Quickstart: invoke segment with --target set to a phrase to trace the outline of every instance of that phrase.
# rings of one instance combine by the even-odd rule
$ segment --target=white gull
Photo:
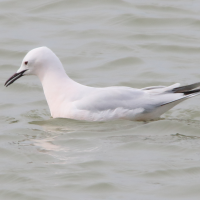
[[[97,88],[81,85],[70,78],[66,73],[58,57],[47,47],[40,47],[29,51],[23,60],[21,66],[17,72],[6,81],[5,85],[7,86],[11,84],[16,80],[22,76],[29,75],[36,75],[41,81],[46,99],[50,109],[51,115],[54,118],[69,118],[78,120],[95,121],[103,121],[117,119],[142,120],[152,120],[157,119],[164,113],[179,103],[189,98],[200,94],[200,89],[194,89],[200,86],[199,82],[194,84],[180,87],[179,83],[167,87],[163,86],[154,86],[140,89],[118,86],[113,87]]]

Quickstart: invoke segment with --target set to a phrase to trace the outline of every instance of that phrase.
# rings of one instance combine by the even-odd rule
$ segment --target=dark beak
[[[27,69],[25,70],[24,70],[18,73],[16,73],[9,78],[5,83],[4,85],[7,87],[8,86],[14,82],[18,79],[23,76],[24,72],[28,70]]]

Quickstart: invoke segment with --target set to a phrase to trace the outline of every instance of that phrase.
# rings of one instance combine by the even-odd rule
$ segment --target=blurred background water
[[[200,1],[196,0],[91,0],[45,0],[41,1],[9,0],[0,0],[0,112],[0,199],[7,200],[11,199],[28,200],[63,200],[74,199],[78,200],[99,199],[113,200],[120,199],[154,200],[171,199],[200,199],[200,115],[199,96],[184,102],[165,114],[160,120],[147,123],[127,121],[118,121],[95,123],[82,122],[68,119],[52,119],[39,80],[35,77],[23,77],[14,84],[6,88],[2,84],[18,69],[25,54],[34,47],[46,46],[52,49],[61,60],[68,75],[73,79],[82,84],[101,87],[110,86],[128,86],[140,88],[153,85],[168,85],[178,82],[186,84],[200,81],[199,65],[200,61]]]

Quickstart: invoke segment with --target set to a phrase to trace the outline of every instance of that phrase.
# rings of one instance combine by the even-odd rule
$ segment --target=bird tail
[[[180,98],[169,102],[168,102],[164,104],[161,105],[163,106],[169,104],[173,105],[172,107],[183,101],[187,99],[195,96],[200,94],[200,88],[198,89],[194,89],[200,87],[200,82],[199,82],[189,85],[178,87],[175,88],[171,90],[173,94],[174,93],[181,93],[185,95]]]

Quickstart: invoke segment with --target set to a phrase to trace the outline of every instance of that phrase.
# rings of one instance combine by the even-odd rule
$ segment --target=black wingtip
[[[197,90],[192,90],[184,92],[182,93],[185,95],[187,95],[200,92],[200,89],[195,89]]]
[[[185,93],[183,94],[187,93],[185,94],[189,93],[187,94],[195,93],[195,91],[198,92],[198,88],[197,90],[192,90],[198,87],[200,87],[200,82],[199,82],[192,84],[188,85],[175,88],[172,90],[174,93]]]

